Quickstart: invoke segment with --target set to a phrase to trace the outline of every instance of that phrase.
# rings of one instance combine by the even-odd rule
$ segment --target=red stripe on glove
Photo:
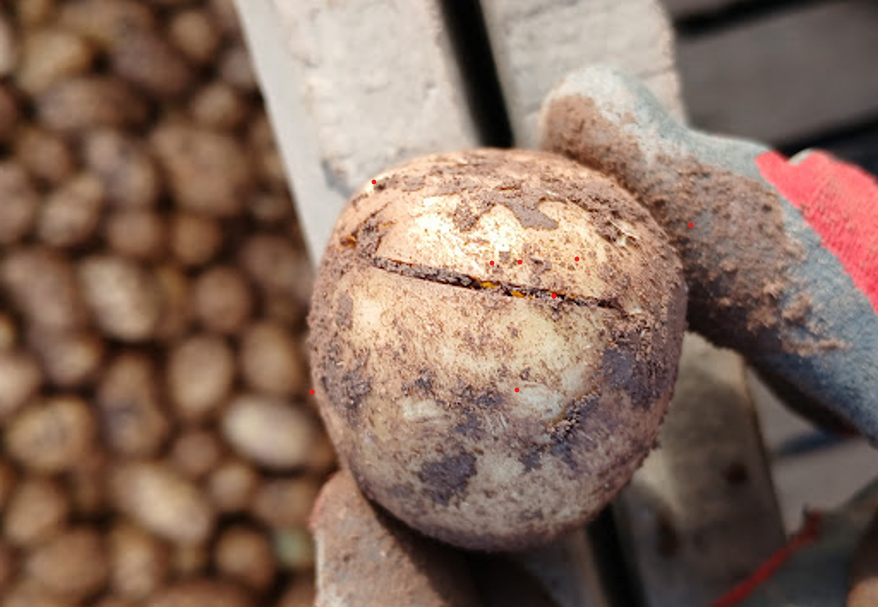
[[[855,286],[866,295],[874,310],[878,315],[878,181],[860,168],[843,162],[824,152],[809,150],[801,162],[791,163],[778,152],[766,152],[757,157],[756,163],[763,177],[770,183],[795,207],[801,211],[804,218],[820,237],[823,246],[837,257],[852,279]]]

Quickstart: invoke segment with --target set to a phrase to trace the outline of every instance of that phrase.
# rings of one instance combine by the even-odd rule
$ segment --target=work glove
[[[546,98],[541,115],[541,144],[544,149],[562,154],[615,178],[641,202],[664,229],[680,255],[689,289],[688,326],[720,346],[730,348],[744,355],[789,404],[832,427],[854,429],[878,444],[878,183],[873,176],[822,151],[808,150],[789,160],[762,144],[701,133],[676,122],[643,85],[611,69],[594,67],[570,75]]]

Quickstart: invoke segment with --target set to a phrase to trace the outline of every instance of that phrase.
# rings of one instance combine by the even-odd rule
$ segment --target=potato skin
[[[624,486],[653,446],[672,394],[685,324],[686,294],[681,265],[663,232],[627,192],[610,180],[569,160],[541,152],[486,149],[421,158],[377,176],[350,200],[338,220],[318,271],[309,319],[312,377],[320,410],[334,444],[365,494],[415,529],[458,547],[491,551],[524,549],[550,540],[593,517]]]

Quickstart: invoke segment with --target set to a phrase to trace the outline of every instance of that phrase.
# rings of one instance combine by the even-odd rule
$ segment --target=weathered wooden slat
[[[342,205],[354,189],[380,170],[421,154],[474,147],[480,142],[468,107],[457,62],[441,17],[438,0],[403,2],[360,0],[329,2],[320,0],[237,0],[237,5],[297,203],[309,251],[318,260]]]
[[[872,0],[841,0],[794,8],[746,25],[678,43],[678,60],[686,102],[693,124],[713,131],[756,138],[775,144],[789,143],[878,115],[878,10]]]
[[[696,335],[687,335],[674,398],[660,437],[660,448],[651,454],[615,505],[629,558],[638,576],[648,607],[677,607],[681,605],[708,605],[741,580],[783,544],[785,537],[753,405],[748,393],[741,359],[731,352],[715,348]]]
[[[517,147],[534,148],[537,144],[537,117],[542,100],[552,87],[569,72],[596,63],[611,65],[639,77],[670,107],[681,114],[678,77],[674,68],[673,37],[667,18],[657,0],[584,0],[577,2],[566,0],[482,0],[483,12]]]

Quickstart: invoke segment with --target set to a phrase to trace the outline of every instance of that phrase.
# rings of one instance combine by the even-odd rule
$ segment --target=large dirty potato
[[[519,549],[545,542],[594,516],[625,484],[653,446],[671,397],[685,324],[686,291],[680,263],[661,230],[629,194],[602,175],[554,155],[521,151],[481,150],[422,158],[380,175],[352,198],[340,216],[320,266],[309,319],[313,384],[331,438],[365,494],[413,527],[436,538],[469,549],[498,550]]]

